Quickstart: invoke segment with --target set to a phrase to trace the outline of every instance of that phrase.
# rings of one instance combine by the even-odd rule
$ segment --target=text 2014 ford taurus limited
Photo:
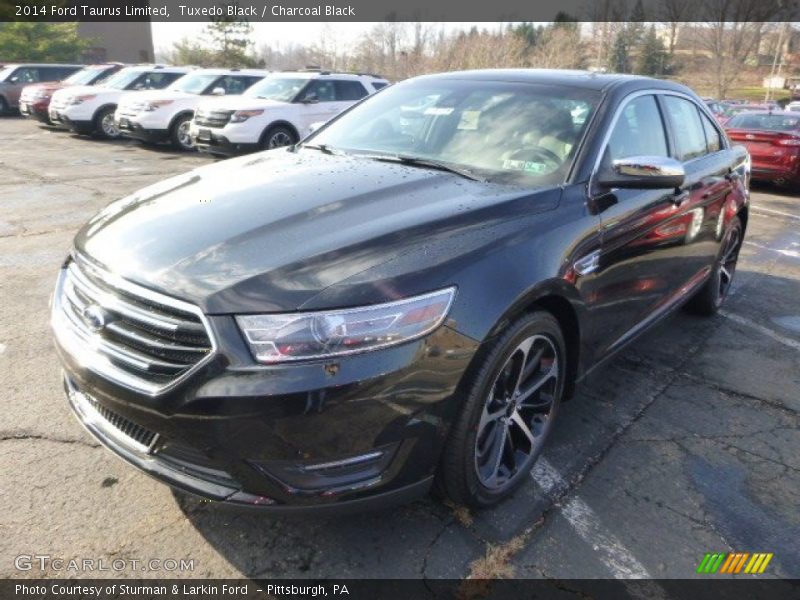
[[[109,205],[82,228],[58,278],[51,315],[70,404],[85,427],[114,453],[160,480],[207,498],[276,511],[337,509],[408,500],[435,487],[454,501],[480,507],[498,502],[524,481],[549,434],[560,405],[580,379],[649,326],[684,303],[707,316],[717,311],[730,286],[748,218],[749,159],[744,149],[732,147],[699,97],[674,83],[635,77],[523,70],[463,72],[412,79],[381,91],[339,116],[298,145],[210,165],[157,184]]]

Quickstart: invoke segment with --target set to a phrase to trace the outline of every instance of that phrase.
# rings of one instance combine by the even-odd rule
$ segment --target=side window
[[[225,89],[227,95],[239,95],[256,82],[258,78],[247,76],[226,76],[219,80],[215,86],[216,87],[221,87]]]
[[[303,95],[303,98],[316,97],[319,102],[331,102],[337,100],[333,80],[323,80],[319,79],[312,82],[309,87]]]
[[[358,100],[368,95],[368,93],[364,86],[359,81],[341,80],[336,80],[334,84],[336,92],[336,97],[338,101],[353,101]]]
[[[631,100],[623,109],[610,136],[604,159],[609,161],[636,156],[668,156],[668,149],[666,137],[660,112],[654,96],[646,95]]]
[[[707,116],[701,112],[700,115],[704,130],[707,144],[707,151],[710,153],[716,152],[722,149],[722,143],[720,135],[718,131]]]
[[[16,70],[10,79],[13,83],[24,84],[36,83],[40,81],[39,69],[35,68],[26,68],[24,67]]]
[[[137,79],[133,86],[129,86],[129,89],[142,89],[146,90],[157,89],[162,89],[166,87],[184,74],[176,73],[152,72],[150,73],[145,73],[144,75]]]
[[[671,95],[664,95],[663,98],[668,116],[675,136],[676,150],[676,159],[683,161],[688,161],[706,154],[707,150],[705,133],[698,109],[691,101]]]

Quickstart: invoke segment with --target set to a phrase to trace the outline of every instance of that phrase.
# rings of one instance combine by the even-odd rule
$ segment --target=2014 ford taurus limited
[[[478,507],[495,504],[524,482],[574,385],[653,323],[683,305],[705,315],[715,314],[730,288],[748,217],[749,157],[744,149],[732,146],[700,98],[682,85],[644,78],[555,71],[492,70],[419,77],[388,88],[364,100],[294,146],[216,163],[153,185],[107,206],[83,227],[59,274],[51,319],[72,409],[90,433],[122,458],[164,482],[210,499],[275,511],[344,510],[408,500],[434,487],[454,501]]]

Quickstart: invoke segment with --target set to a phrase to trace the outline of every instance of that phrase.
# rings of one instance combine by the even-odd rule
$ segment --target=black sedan
[[[408,500],[435,488],[454,501],[480,507],[498,503],[524,481],[552,429],[560,405],[587,374],[653,324],[683,305],[701,314],[714,315],[728,293],[748,219],[749,158],[742,148],[732,146],[701,99],[684,86],[645,78],[559,71],[491,70],[420,77],[392,86],[356,105],[295,146],[218,163],[169,179],[109,205],[82,228],[59,276],[51,315],[70,405],[87,430],[123,459],[173,486],[213,500],[274,511],[341,510]]]

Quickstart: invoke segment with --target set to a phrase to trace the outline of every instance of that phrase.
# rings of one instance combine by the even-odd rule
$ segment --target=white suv
[[[231,96],[240,95],[253,85],[268,75],[269,71],[257,70],[217,69],[202,69],[193,72],[180,79],[165,89],[145,92],[125,94],[120,100],[115,114],[115,123],[122,136],[150,143],[170,141],[177,149],[192,150],[193,146],[189,132],[189,125],[196,107],[202,100],[204,96]]]
[[[191,137],[198,150],[224,156],[289,145],[297,142],[309,133],[312,124],[327,121],[358,101],[388,84],[386,80],[374,75],[330,72],[314,70],[306,71],[274,73],[252,87],[239,97],[210,99],[198,105],[190,127]]]
[[[96,86],[72,86],[60,89],[53,94],[49,109],[50,121],[57,125],[61,124],[80,134],[96,134],[102,137],[113,139],[120,137],[120,133],[114,121],[114,113],[120,98],[128,91],[139,91],[165,88],[193,69],[188,67],[171,67],[156,65],[138,65],[122,69],[103,83]]]

